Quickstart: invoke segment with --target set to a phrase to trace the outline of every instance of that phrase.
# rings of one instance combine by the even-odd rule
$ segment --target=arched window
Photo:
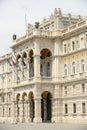
[[[65,63],[64,68],[64,75],[66,76],[68,73],[67,65]]]
[[[66,45],[65,43],[64,45],[64,53],[66,53],[67,52]]]
[[[83,59],[81,62],[81,72],[84,72],[85,70],[85,64]]]
[[[72,64],[72,74],[75,74],[76,72],[76,66],[74,61]]]
[[[22,64],[25,68],[26,66],[27,54],[26,52],[23,52],[22,57],[21,61],[22,59]]]
[[[45,48],[41,50],[40,55],[41,53],[40,60],[40,72],[41,76],[45,76],[50,77],[51,75],[51,58],[52,54],[49,49]]]
[[[72,50],[75,50],[75,43],[76,42],[72,41]]]

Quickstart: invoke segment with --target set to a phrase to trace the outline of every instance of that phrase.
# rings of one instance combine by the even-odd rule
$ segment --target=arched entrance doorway
[[[20,103],[19,105],[20,99],[20,94],[18,93],[16,97],[16,113],[17,111],[16,115],[17,119],[16,118],[17,122],[19,122],[20,110]]]
[[[34,118],[34,112],[35,114],[34,109],[34,97],[33,92],[30,92],[29,95],[29,116],[31,120],[32,123]]]
[[[42,122],[51,122],[52,112],[52,108],[51,97],[52,97],[50,93],[51,92],[46,91],[42,93],[41,98],[42,96],[41,103],[41,112]]]
[[[23,110],[22,113],[23,111],[22,116],[22,122],[25,122],[26,110],[25,106],[26,104],[26,99],[27,95],[25,91],[22,96],[22,106],[23,104],[22,109]]]

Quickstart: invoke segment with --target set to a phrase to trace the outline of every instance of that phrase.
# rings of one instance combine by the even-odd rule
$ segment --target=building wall
[[[0,58],[0,122],[53,122],[57,123],[62,122],[73,123],[77,123],[77,121],[80,123],[87,123],[87,118],[86,116],[87,112],[87,102],[86,98],[87,94],[87,80],[86,82],[87,74],[87,66],[86,68],[87,60],[87,52],[86,48],[87,44],[87,40],[86,36],[84,32],[87,22],[82,22],[72,26],[65,30],[64,28],[62,23],[65,18],[61,13],[61,11],[55,10],[55,26],[54,31],[49,29],[44,31],[44,27],[47,26],[46,20],[43,24],[41,24],[39,28],[32,28],[31,34],[28,34],[18,39],[13,39],[12,48],[12,52]],[[69,15],[66,18],[71,25],[74,20],[74,23],[76,19],[71,19],[71,15]],[[12,64],[12,58],[16,62],[16,66]],[[59,18],[57,20],[56,17],[58,14]],[[56,29],[60,29],[63,28],[64,30],[58,30]],[[50,23],[53,22],[49,19]],[[61,15],[62,19],[59,19]],[[43,25],[43,29],[41,29],[42,27]],[[52,19],[52,14],[51,17]],[[79,32],[78,30],[79,27]],[[10,60],[10,65],[9,63]]]

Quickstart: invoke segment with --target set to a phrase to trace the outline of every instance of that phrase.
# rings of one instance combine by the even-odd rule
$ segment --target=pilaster
[[[40,76],[40,55],[34,55],[34,76],[37,80]]]
[[[36,98],[35,100],[34,98],[35,104],[35,116],[34,121],[35,123],[39,123],[42,122],[41,115],[41,98]]]
[[[61,99],[62,95],[61,86],[59,85],[55,85],[54,99],[53,97],[52,102],[52,122],[61,123],[62,119],[62,100]]]
[[[11,114],[12,118],[12,122],[15,122],[15,92],[12,88],[12,114],[11,112],[12,116]]]
[[[39,85],[35,85],[35,94],[34,98],[35,106],[35,116],[34,121],[35,123],[39,123],[42,122],[41,113],[41,86]]]

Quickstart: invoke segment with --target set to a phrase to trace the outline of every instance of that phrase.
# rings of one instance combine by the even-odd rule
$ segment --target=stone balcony
[[[14,81],[12,84],[13,88],[18,87],[20,87],[30,85],[36,83],[45,83],[50,84],[48,83],[52,84],[53,82],[53,78],[51,77],[46,77],[42,76],[40,77],[29,77],[29,78],[24,80]]]
[[[43,30],[37,29],[33,29],[35,30],[31,30],[33,31],[17,39],[13,40],[13,42],[11,48],[15,47],[16,46],[24,43],[34,38],[50,38],[61,37],[62,32],[60,31],[62,30],[53,31]]]
[[[63,76],[63,82],[68,82],[73,81],[81,80],[85,79],[83,80],[87,79],[87,72],[82,73],[82,72],[79,73],[66,76]]]

